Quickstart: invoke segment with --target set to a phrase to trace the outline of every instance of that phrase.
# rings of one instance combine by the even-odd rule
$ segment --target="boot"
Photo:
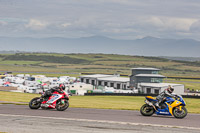
[[[157,101],[155,104],[156,107],[159,107],[159,105]]]
[[[156,102],[155,104],[154,102],[154,106],[158,108],[160,108],[159,103],[160,102]]]

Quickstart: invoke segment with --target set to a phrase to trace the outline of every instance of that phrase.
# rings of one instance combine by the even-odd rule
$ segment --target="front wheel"
[[[155,111],[153,107],[148,105],[149,104],[145,104],[141,107],[140,112],[143,116],[149,116],[153,115]]]
[[[69,103],[68,100],[64,99],[60,99],[57,103],[56,105],[56,109],[59,111],[63,111],[67,109],[69,107]]]
[[[32,109],[36,109],[40,108],[41,102],[40,101],[40,97],[35,97],[37,98],[33,98],[29,103],[29,108]]]
[[[187,109],[184,107],[182,107],[181,111],[179,107],[175,107],[173,110],[173,114],[175,118],[181,119],[185,117],[187,114]]]

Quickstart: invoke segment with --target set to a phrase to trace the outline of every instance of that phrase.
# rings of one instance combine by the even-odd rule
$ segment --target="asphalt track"
[[[0,132],[18,133],[26,132],[30,133],[41,132],[48,132],[50,133],[62,131],[63,132],[70,132],[74,133],[79,132],[86,133],[95,132],[93,133],[110,132],[118,133],[141,132],[160,132],[164,133],[171,132],[181,132],[185,133],[189,132],[194,133],[200,133],[200,114],[189,114],[183,119],[177,119],[173,117],[165,116],[160,116],[154,115],[151,117],[145,117],[140,114],[139,111],[121,110],[94,109],[74,108],[70,108],[65,111],[47,110],[37,109],[39,110],[31,110],[28,106],[24,105],[4,104],[0,104]]]

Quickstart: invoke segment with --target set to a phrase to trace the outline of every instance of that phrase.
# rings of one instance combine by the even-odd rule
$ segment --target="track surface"
[[[97,133],[102,132],[146,132],[146,130],[154,132],[156,130],[164,132],[169,132],[170,130],[173,132],[193,132],[195,133],[200,132],[200,114],[188,114],[187,118],[181,119],[177,119],[173,117],[152,115],[152,117],[145,117],[140,114],[139,111],[117,110],[94,109],[74,108],[70,108],[65,111],[60,112],[55,110],[41,110],[43,109],[33,110],[29,109],[29,107],[24,105],[16,105],[0,104],[0,132],[31,132],[29,133],[35,132],[49,130],[48,132],[53,132],[53,129],[57,130],[65,128],[63,129],[73,132],[93,132]],[[11,126],[6,128],[3,124],[7,125],[8,122]],[[52,129],[53,125],[58,125],[59,122],[59,125]],[[38,130],[29,127],[29,126],[37,128]],[[47,122],[49,124],[43,124]],[[24,128],[20,128],[21,125]],[[59,128],[57,127],[62,126]]]

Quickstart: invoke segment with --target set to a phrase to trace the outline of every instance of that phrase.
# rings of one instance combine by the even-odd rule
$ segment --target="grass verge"
[[[70,107],[79,108],[87,108],[106,109],[126,110],[139,110],[140,108],[144,103],[144,97],[138,96],[71,96],[70,99]],[[32,98],[41,96],[38,94],[32,94],[22,93],[10,92],[6,92],[0,91],[0,101],[13,102],[29,102]],[[184,100],[186,101],[186,108],[187,108],[189,113],[200,113],[200,100],[198,99],[185,98]],[[17,104],[19,103],[15,103],[13,104]]]

